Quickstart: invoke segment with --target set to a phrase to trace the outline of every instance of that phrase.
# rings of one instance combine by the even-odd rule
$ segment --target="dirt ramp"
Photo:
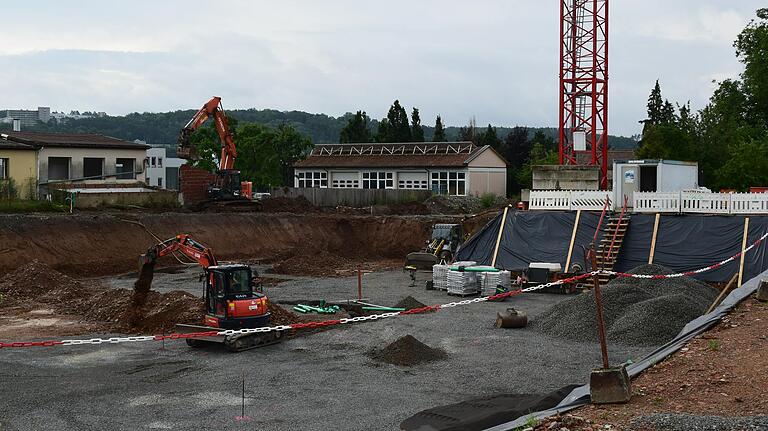
[[[164,240],[179,233],[189,233],[197,240],[212,248],[220,260],[266,259],[293,254],[297,250],[320,250],[343,258],[366,259],[402,258],[406,253],[420,248],[433,223],[450,221],[445,218],[427,217],[383,217],[304,214],[297,215],[285,214],[235,213],[168,213],[164,214],[87,214],[42,216],[32,215],[0,216],[0,274],[8,273],[29,262],[36,259],[61,272],[78,277],[107,275],[136,270],[136,258],[157,240],[139,225],[124,221],[123,217],[131,217],[131,221],[139,223]]]

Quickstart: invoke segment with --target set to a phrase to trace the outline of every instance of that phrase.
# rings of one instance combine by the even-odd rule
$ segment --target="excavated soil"
[[[356,216],[309,214],[218,213],[112,214],[99,213],[67,215],[0,215],[0,275],[10,272],[36,258],[57,271],[76,277],[90,277],[136,271],[138,257],[158,241],[150,232],[162,240],[184,232],[211,248],[220,260],[273,260],[278,257],[312,262],[319,261],[317,251],[328,253],[321,257],[331,259],[335,256],[357,262],[376,262],[388,259],[402,259],[409,252],[420,249],[433,223],[450,222],[452,218],[440,217]],[[290,269],[293,265],[285,265],[287,273],[300,273],[301,269]],[[166,257],[157,264],[162,267],[174,261]]]
[[[400,366],[411,366],[443,359],[447,356],[446,352],[441,349],[429,347],[411,335],[405,335],[382,349],[371,353],[371,357],[378,361]]]
[[[411,296],[407,296],[397,303],[393,308],[404,308],[408,310],[425,307],[426,305],[417,300]]]

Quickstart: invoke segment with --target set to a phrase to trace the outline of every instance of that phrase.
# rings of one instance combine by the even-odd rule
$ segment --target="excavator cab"
[[[206,313],[204,320],[206,325],[215,328],[230,329],[253,328],[265,326],[269,323],[270,312],[269,314],[266,296],[258,291],[251,268],[247,265],[239,264],[221,265],[208,267],[205,273],[204,298]]]

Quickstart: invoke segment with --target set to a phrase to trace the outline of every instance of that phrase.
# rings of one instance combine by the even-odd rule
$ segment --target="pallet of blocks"
[[[480,290],[480,285],[478,279],[478,273],[474,272],[453,270],[449,270],[447,276],[447,290],[449,295],[465,296],[478,294]]]
[[[433,284],[434,289],[443,291],[447,290],[447,276],[449,269],[449,265],[437,264],[433,266],[433,272],[432,276]]]
[[[510,291],[511,287],[511,272],[504,270],[493,272],[479,272],[479,280],[481,288],[481,293],[484,295],[493,295],[497,293],[497,287],[500,285],[504,292]]]

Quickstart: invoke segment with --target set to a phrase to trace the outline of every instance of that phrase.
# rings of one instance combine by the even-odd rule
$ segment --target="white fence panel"
[[[676,213],[680,212],[680,194],[676,192],[633,192],[633,204],[634,212],[641,213]]]
[[[730,194],[724,193],[708,193],[684,191],[681,194],[681,211],[685,213],[698,213],[721,214],[730,214],[730,208],[731,198]]]
[[[731,196],[731,207],[730,209],[732,214],[763,214],[768,213],[768,193],[733,193]]]
[[[591,190],[587,191],[570,191],[570,209],[575,210],[602,211],[607,198],[609,202],[608,209],[612,208],[612,198],[613,192],[604,190],[600,191]]]
[[[530,192],[529,208],[532,210],[570,210],[570,195],[569,191],[534,190]]]

